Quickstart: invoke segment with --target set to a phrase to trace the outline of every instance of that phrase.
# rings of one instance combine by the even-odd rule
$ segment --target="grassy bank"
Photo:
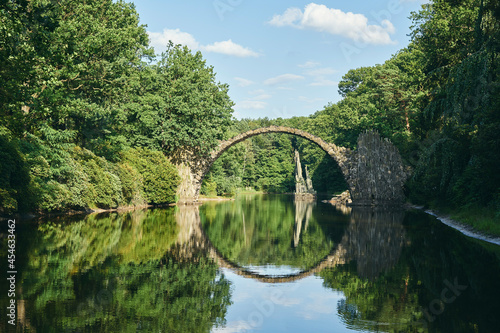
[[[447,215],[454,220],[472,227],[478,231],[489,235],[500,236],[500,213],[496,210],[492,208],[487,208],[474,206],[472,207],[464,207],[456,209],[436,207],[438,211]]]
[[[250,189],[246,189],[244,190],[238,191],[237,194],[265,194],[266,192],[260,190]]]

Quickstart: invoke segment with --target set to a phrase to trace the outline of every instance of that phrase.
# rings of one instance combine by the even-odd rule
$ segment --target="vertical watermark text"
[[[12,220],[8,220],[8,252],[7,259],[8,263],[7,267],[7,271],[8,289],[7,294],[9,301],[7,309],[8,324],[16,326],[16,276],[17,272],[16,265],[16,236],[15,231],[16,227],[16,223],[15,219],[10,219]]]

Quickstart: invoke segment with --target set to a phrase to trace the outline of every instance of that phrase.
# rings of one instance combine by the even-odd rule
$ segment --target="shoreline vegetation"
[[[490,243],[500,246],[500,230],[494,210],[486,211],[478,208],[470,210],[459,209],[461,210],[432,208],[407,203],[402,206],[407,210],[415,209],[421,210],[432,216],[436,217],[439,221],[469,237]],[[137,210],[152,209],[178,206],[178,203],[168,203],[155,205],[148,204],[133,206],[123,206],[107,209],[70,210],[63,212],[54,212],[48,213],[40,212],[36,213],[14,214],[13,216],[26,219],[71,215],[88,215],[105,213],[110,212],[125,212]],[[259,195],[272,194],[261,191],[244,190],[234,195],[220,196],[215,195],[213,196],[200,195],[197,204],[203,204],[207,202],[211,202],[234,201],[237,195],[242,195],[255,194]],[[336,206],[332,201],[324,200],[318,200],[316,201]],[[12,218],[12,215],[8,216],[4,216],[0,215],[0,221]],[[293,193],[279,193],[282,194],[293,195]]]
[[[482,234],[486,237],[493,236],[500,237],[500,218],[497,212],[491,208],[477,207],[468,207],[464,208],[432,208],[428,210],[437,216],[457,222],[477,233]]]
[[[228,85],[217,81],[215,69],[206,63],[201,52],[169,42],[165,52],[158,56],[150,45],[147,31],[133,5],[122,1],[98,0],[92,2],[63,0],[55,2],[11,0],[0,4],[0,30],[8,33],[0,34],[0,83],[0,121],[0,217],[32,211],[53,215],[68,211],[104,211],[173,203],[179,184],[178,165],[184,155],[205,158],[220,142],[249,130],[274,125],[300,129],[342,147],[356,150],[358,134],[373,128],[399,148],[403,163],[414,170],[404,189],[409,202],[434,209],[481,232],[500,235],[500,135],[500,2],[491,0],[465,0],[458,3],[447,0],[431,0],[410,16],[412,22],[409,44],[381,64],[351,69],[338,82],[339,100],[308,116],[288,118],[235,119]],[[236,194],[240,188],[270,193],[289,193],[294,191],[294,152],[299,151],[303,165],[307,165],[314,189],[320,193],[340,193],[348,188],[339,168],[323,150],[304,139],[277,132],[252,137],[230,148],[214,162],[201,187],[205,200],[218,200],[213,195]]]
[[[436,209],[438,208],[431,209],[421,206],[411,204],[407,204],[407,209],[416,209],[421,210],[437,218],[441,222],[452,228],[457,230],[469,237],[480,240],[500,246],[500,231],[497,227],[498,225],[494,223],[495,228],[490,228],[490,223],[495,220],[484,219],[484,215],[480,214],[476,211],[473,213],[468,212],[465,216],[467,217],[463,219],[460,211],[448,209],[444,210]]]

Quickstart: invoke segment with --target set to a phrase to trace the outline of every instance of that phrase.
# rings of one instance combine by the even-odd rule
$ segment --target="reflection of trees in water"
[[[221,216],[212,215],[206,228],[211,249],[211,256],[218,260],[219,264],[223,267],[233,268],[238,274],[265,282],[280,282],[293,281],[319,272],[326,267],[332,267],[352,261],[357,263],[358,274],[363,278],[373,279],[381,273],[390,270],[398,260],[405,240],[405,235],[402,223],[405,211],[399,210],[370,209],[354,208],[349,223],[339,244],[331,248],[330,252],[315,258],[306,269],[297,274],[275,277],[248,272],[243,268],[241,262],[228,257],[225,253],[231,253],[234,249],[220,249],[219,241],[223,240],[222,245],[227,247],[229,244],[238,249],[246,245],[247,235],[244,211],[227,219],[229,213],[234,214],[234,211],[230,210]],[[309,227],[315,202],[295,201],[294,206],[295,210],[292,247],[287,246],[286,251],[292,253],[300,245],[309,245],[311,252],[315,250],[314,243],[309,243],[310,239],[316,236]],[[235,227],[241,229],[234,233],[236,239],[230,239],[231,229]],[[237,237],[243,235],[246,243],[239,241]],[[276,261],[271,261],[270,264],[280,264],[281,257]],[[252,225],[251,230],[258,229],[258,226]],[[288,243],[286,237],[281,243]],[[251,223],[256,224],[255,220]],[[214,228],[217,232],[213,233]]]
[[[421,316],[417,293],[408,289],[409,273],[405,264],[399,262],[403,246],[407,244],[405,230],[403,226],[404,210],[353,207],[351,218],[340,245],[345,247],[345,264],[323,270],[320,274],[324,281],[324,285],[333,289],[342,291],[345,297],[337,303],[337,309],[339,316],[346,326],[355,330],[393,332],[410,332],[417,331],[423,327],[414,321],[415,316]]]
[[[34,331],[44,332],[55,331],[107,331],[120,332],[141,330],[150,331],[167,330],[171,332],[208,332],[215,325],[222,324],[230,299],[230,283],[219,271],[217,265],[207,258],[205,250],[194,251],[191,245],[188,258],[184,244],[192,239],[192,235],[185,235],[190,226],[177,226],[173,209],[161,209],[119,214],[92,215],[74,223],[43,223],[36,234],[35,242],[28,256],[21,286],[26,312]]]
[[[342,292],[345,298],[338,302],[337,310],[340,317],[347,327],[360,331],[395,332],[494,332],[498,330],[498,321],[495,316],[499,313],[500,306],[498,302],[500,295],[499,289],[491,287],[497,285],[500,268],[498,257],[488,251],[476,241],[465,238],[457,232],[437,222],[432,218],[422,213],[406,212],[404,219],[404,228],[399,221],[403,213],[379,211],[361,211],[354,209],[353,220],[345,233],[351,234],[348,249],[349,257],[357,259],[348,264],[325,269],[320,274],[324,281],[325,286]],[[456,282],[468,288],[458,296],[454,294],[451,287]],[[440,299],[444,293],[449,297],[457,296],[453,300],[446,303]],[[365,259],[360,262],[359,255],[364,255]]]
[[[203,229],[213,245],[226,260],[237,263],[241,266],[284,265],[304,269],[308,269],[314,266],[331,252],[334,246],[333,242],[315,219],[312,213],[313,203],[306,203],[302,206],[295,206],[290,197],[278,196],[254,196],[250,198],[243,196],[234,202],[208,203],[200,207]]]
[[[175,216],[172,209],[144,211],[121,214],[94,215],[73,223],[42,223],[29,239],[31,245],[26,258],[19,256],[19,265],[23,267],[18,298],[18,316],[32,332],[74,331],[96,332],[107,331],[136,331],[207,332],[216,324],[223,323],[230,300],[230,283],[211,260],[211,250],[201,229],[199,207],[179,207]],[[334,249],[340,254],[335,262],[319,267],[318,272],[327,287],[341,291],[346,297],[338,302],[337,312],[348,328],[367,331],[408,332],[427,331],[419,321],[423,319],[422,310],[438,297],[444,288],[443,281],[458,278],[459,284],[469,286],[452,304],[447,304],[444,312],[428,324],[431,331],[467,331],[476,326],[479,331],[495,331],[498,321],[495,316],[499,312],[497,280],[500,273],[498,259],[474,241],[464,241],[444,226],[412,220],[412,214],[407,215],[404,229],[401,224],[402,212],[376,211],[355,209],[341,241]],[[297,230],[301,230],[299,245],[308,240],[316,223],[313,212],[307,224],[308,207],[294,207],[303,216],[300,228],[294,228],[299,222],[294,217],[288,225],[287,244],[290,249]],[[238,227],[244,228],[240,244],[251,243],[251,237],[256,231],[249,210],[244,210],[245,218]],[[217,211],[204,210],[204,214],[215,216]],[[226,227],[213,221],[215,227]]]
[[[201,229],[201,224],[199,211],[199,207],[196,205],[191,206],[189,205],[179,205],[176,209],[175,218],[179,231],[177,239],[174,245],[170,249],[169,253],[179,261],[191,261],[195,260],[201,255],[207,258],[209,249],[206,238]]]

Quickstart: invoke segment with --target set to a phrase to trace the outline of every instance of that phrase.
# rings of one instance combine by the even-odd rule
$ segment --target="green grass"
[[[237,191],[237,194],[264,194],[264,192],[259,190],[251,189],[245,189],[243,190]]]
[[[437,208],[442,212],[450,216],[454,220],[471,226],[478,231],[489,235],[500,236],[500,212],[492,208],[479,207],[475,206],[469,206],[456,209],[449,209]]]

